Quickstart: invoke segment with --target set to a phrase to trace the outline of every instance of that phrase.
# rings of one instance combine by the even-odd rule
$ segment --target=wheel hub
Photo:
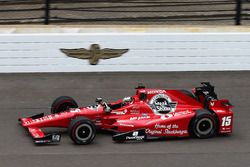
[[[86,124],[81,124],[83,125],[79,125],[76,130],[76,135],[77,139],[82,140],[87,140],[91,137],[92,133],[92,129],[90,125]]]
[[[211,119],[207,118],[202,118],[202,119],[198,121],[196,128],[199,134],[204,135],[208,135],[211,131],[213,128],[213,123]]]

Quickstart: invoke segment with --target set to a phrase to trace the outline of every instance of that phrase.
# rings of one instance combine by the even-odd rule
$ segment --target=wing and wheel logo
[[[63,53],[70,57],[81,59],[88,59],[90,64],[93,65],[97,65],[100,59],[105,59],[116,58],[121,56],[129,51],[129,49],[115,49],[107,48],[101,49],[100,45],[98,44],[92,44],[89,49],[82,48],[72,49],[60,49]]]

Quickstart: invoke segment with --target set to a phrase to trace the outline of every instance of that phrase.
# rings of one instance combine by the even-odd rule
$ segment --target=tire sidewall
[[[84,118],[78,118],[76,119],[71,121],[71,125],[69,127],[69,134],[72,140],[75,144],[83,145],[90,144],[94,139],[96,135],[96,130],[95,126],[91,120]],[[78,130],[77,132],[79,126],[83,126],[86,125],[86,127],[90,127],[91,128],[91,132],[90,137],[89,136],[86,140],[82,140],[77,137]]]
[[[198,116],[196,116],[192,124],[192,133],[195,137],[200,138],[210,138],[214,136],[215,136],[215,135],[217,131],[217,123],[215,119],[212,114],[211,114],[206,113],[202,114]],[[212,124],[212,127],[208,134],[202,134],[198,132],[201,131],[197,129],[198,123],[202,120],[210,120]]]
[[[65,112],[62,110],[63,111],[59,110],[62,105],[68,104],[69,107],[67,108],[78,108],[78,106],[74,99],[68,96],[63,96],[59,97],[55,100],[54,101],[51,106],[51,113],[54,114],[60,113],[61,112]]]

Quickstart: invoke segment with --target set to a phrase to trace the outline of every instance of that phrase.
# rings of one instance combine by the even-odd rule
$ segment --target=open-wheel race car
[[[19,119],[21,125],[27,129],[36,144],[59,142],[62,136],[58,133],[45,134],[41,128],[57,127],[67,128],[70,138],[77,144],[90,144],[94,139],[98,129],[114,132],[113,139],[116,142],[123,142],[131,140],[137,141],[165,137],[186,137],[191,136],[199,138],[209,138],[219,134],[225,134],[232,133],[233,114],[232,110],[232,106],[228,100],[224,99],[218,99],[213,86],[207,82],[203,82],[201,87],[193,88],[192,92],[184,90],[147,89],[141,84],[136,89],[136,94],[130,97],[126,97],[115,102],[107,103],[100,98],[95,99],[97,104],[79,108],[76,102],[71,97],[63,96],[56,99],[51,106],[51,114],[44,116],[44,113],[24,118]]]

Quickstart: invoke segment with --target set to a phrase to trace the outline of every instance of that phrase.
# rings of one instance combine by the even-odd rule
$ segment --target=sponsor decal
[[[140,107],[138,106],[133,106],[131,110],[130,109],[130,114],[140,114]]]
[[[193,113],[191,111],[187,110],[185,111],[183,111],[172,113],[174,117],[175,116],[186,115]]]
[[[150,135],[183,135],[188,133],[188,131],[187,130],[183,130],[179,129],[179,125],[177,124],[166,124],[168,125],[160,124],[155,124],[154,128],[156,129],[146,129],[146,133]]]
[[[127,109],[123,110],[125,111],[113,111],[111,112],[117,115],[123,115],[127,113]]]
[[[225,126],[221,127],[220,133],[232,133],[232,128],[229,126]],[[225,122],[224,123],[225,125]],[[230,123],[230,125],[231,125],[231,124]]]
[[[146,94],[162,94],[167,92],[164,90],[150,90],[146,92],[148,93]]]
[[[90,65],[97,65],[100,59],[107,59],[119,57],[129,51],[129,49],[113,49],[107,48],[101,49],[100,45],[98,44],[92,44],[90,47],[90,49],[81,48],[73,49],[60,49],[61,51],[62,52],[68,56],[73,58],[84,59],[88,59]]]
[[[220,131],[220,133],[231,133],[233,131],[229,130],[222,130],[224,131]]]
[[[54,117],[55,119],[55,117],[51,115],[49,115],[39,118],[35,119],[28,123],[26,124],[37,122],[37,123],[45,121],[52,120]]]
[[[172,102],[171,98],[165,94],[158,94],[154,96],[153,96],[149,102],[149,104],[156,115],[157,114],[162,114],[166,113],[165,114],[169,112],[174,112],[176,110],[177,102]]]
[[[186,131],[188,130],[170,130],[166,129],[164,132],[164,134],[168,134],[181,135],[189,133]]]
[[[224,127],[229,126],[230,126],[232,121],[232,116],[226,116],[222,118],[222,122],[221,126],[224,126],[222,127],[226,126]]]
[[[165,115],[161,115],[161,119],[164,120],[168,119],[169,118],[173,117],[173,114],[163,114]]]
[[[132,109],[131,111],[130,109],[130,114],[140,114],[140,112],[141,111]]]
[[[149,119],[151,117],[147,115],[145,116],[140,116],[130,117],[130,120],[136,120]]]
[[[127,124],[121,123],[118,125],[128,127],[133,127],[135,126],[131,124]]]
[[[132,134],[132,136],[126,136],[126,140],[142,140],[146,137],[144,136],[139,136],[139,132],[138,131],[134,131]]]
[[[159,135],[163,134],[162,130],[156,130],[146,129],[145,133],[146,131],[146,134],[153,135]]]
[[[31,123],[31,121],[28,121],[24,122],[24,125],[27,125]]]
[[[82,111],[78,108],[72,108],[71,107],[70,112],[75,113]]]
[[[214,110],[217,112],[225,112],[225,110]]]
[[[60,137],[62,136],[55,134],[53,134],[52,137],[52,141],[59,142],[60,141]]]
[[[210,105],[213,106],[214,106],[215,103],[214,102],[210,102]]]
[[[140,93],[146,93],[146,90],[140,90]]]
[[[179,127],[179,125],[177,124],[166,124],[168,125],[161,124],[157,124],[159,123],[155,124],[155,129],[160,129],[158,128],[165,129],[178,129]]]
[[[33,141],[37,144],[43,143],[47,143],[51,141],[49,140],[35,140]]]
[[[43,117],[28,121],[24,122],[24,125],[28,125],[34,123],[39,123],[45,121],[52,120],[59,117],[59,115],[61,115],[65,113],[61,113],[59,114],[48,115]]]

